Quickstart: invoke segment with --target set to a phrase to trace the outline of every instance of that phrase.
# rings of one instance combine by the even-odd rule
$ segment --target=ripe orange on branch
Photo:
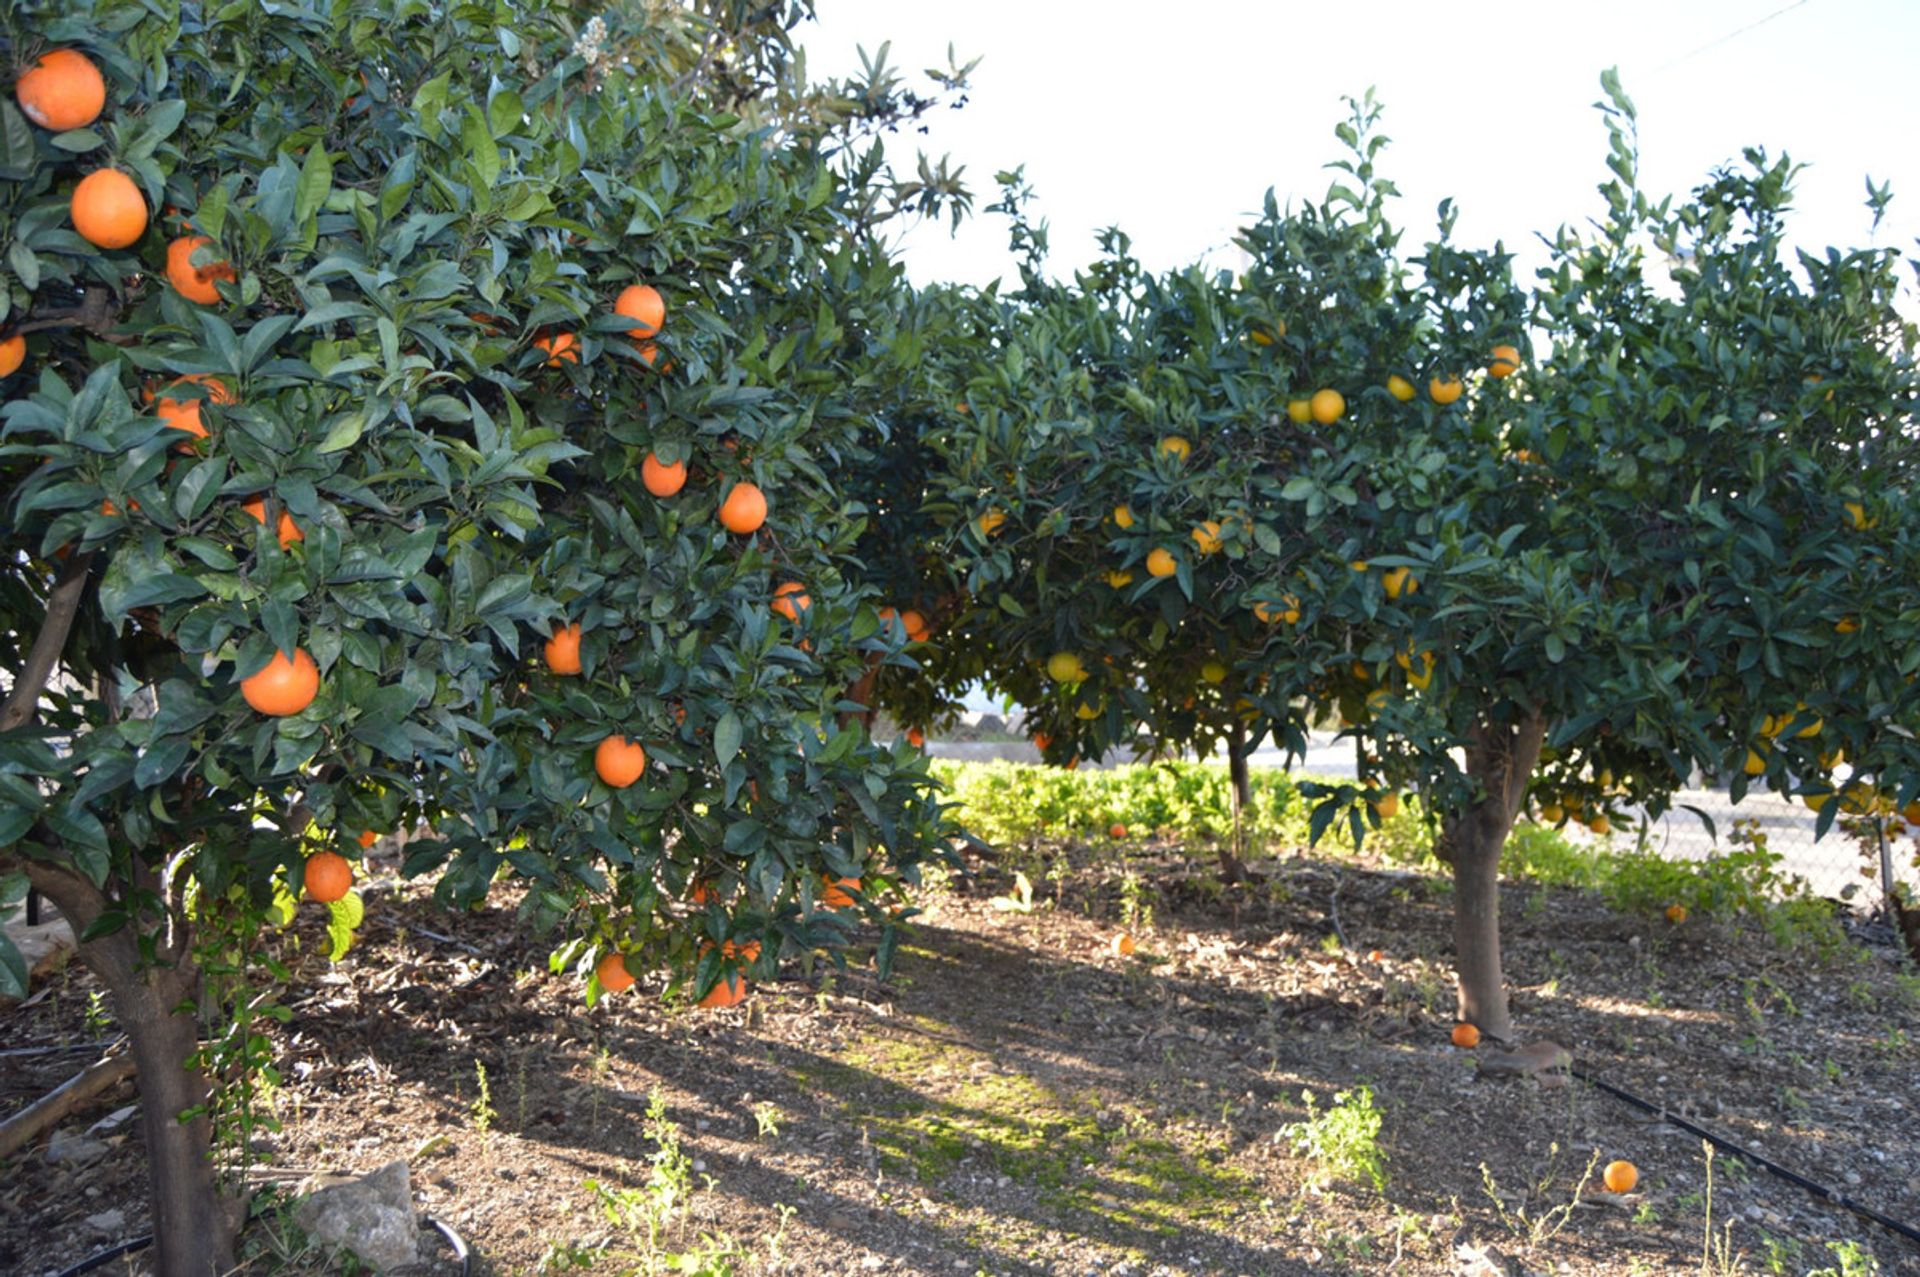
[[[860,891],[863,881],[857,877],[845,877],[837,879],[822,877],[823,889],[819,902],[828,908],[839,909],[853,906],[855,902],[854,896],[848,893]]]
[[[799,622],[800,612],[811,609],[811,601],[802,584],[794,581],[789,581],[776,588],[771,608],[791,622]]]
[[[642,464],[641,471],[643,485],[650,494],[659,498],[672,497],[682,490],[687,480],[688,468],[684,460],[669,464],[661,462],[655,453],[649,452]]]
[[[582,628],[578,623],[555,627],[551,638],[544,644],[544,658],[551,672],[557,675],[569,676],[581,674],[583,668],[580,655]]]
[[[178,395],[162,394],[155,405],[155,414],[170,427],[184,432],[198,439],[207,438],[209,432],[202,418],[202,403],[208,401],[223,407],[237,402],[236,397],[223,381],[211,374],[191,373],[177,379],[166,388],[170,391],[193,385],[204,387],[205,395],[195,396],[185,392]],[[184,441],[176,450],[189,452],[193,445]]]
[[[1517,348],[1511,345],[1497,345],[1491,350],[1488,371],[1493,378],[1504,378],[1517,371],[1520,365],[1520,354]]]
[[[765,523],[768,511],[768,503],[760,488],[748,481],[735,484],[728,492],[719,509],[719,520],[727,530],[738,535],[751,535]]]
[[[105,168],[90,173],[75,186],[70,200],[70,215],[75,231],[95,246],[107,249],[124,248],[136,242],[145,231],[148,221],[148,210],[143,196],[131,177],[117,169]]]
[[[617,314],[635,320],[636,326],[628,331],[630,336],[638,341],[652,337],[660,332],[665,316],[664,300],[659,292],[650,285],[636,284],[627,286],[618,296],[613,309]]]
[[[351,862],[337,853],[323,850],[307,858],[303,871],[303,885],[307,894],[313,899],[322,903],[332,903],[343,899],[351,889],[353,878]]]
[[[265,715],[279,717],[295,715],[306,709],[316,697],[320,680],[316,663],[306,649],[296,648],[293,659],[289,660],[284,653],[276,651],[266,666],[241,681],[242,696],[252,708]]]
[[[569,331],[542,335],[533,342],[533,347],[548,354],[544,364],[549,367],[558,367],[566,363],[580,363],[580,354],[577,337]]]
[[[1444,406],[1454,403],[1462,396],[1464,385],[1460,378],[1434,376],[1429,383],[1429,395],[1435,403]]]
[[[290,514],[282,507],[277,522],[278,541],[283,549],[288,548],[291,544],[304,540],[304,534]],[[264,525],[266,521],[264,496],[256,496],[243,503],[242,509],[256,521]]]
[[[701,1008],[715,1009],[731,1007],[744,1000],[747,992],[747,984],[744,976],[735,973],[724,976],[698,1004]]]
[[[633,976],[627,969],[623,955],[617,952],[605,954],[596,964],[595,975],[603,989],[609,992],[620,992],[632,987],[635,981]]]
[[[635,783],[645,771],[646,755],[642,746],[624,735],[615,733],[604,738],[595,750],[595,770],[601,780],[612,788],[626,788]]]
[[[222,301],[215,281],[232,282],[238,277],[230,262],[219,260],[195,267],[192,260],[194,252],[203,246],[214,244],[208,236],[179,236],[170,242],[167,249],[166,272],[169,283],[185,298],[199,304],[216,304]]]
[[[24,336],[14,335],[0,341],[0,378],[10,376],[23,365],[26,354],[26,346]]]
[[[100,70],[86,55],[76,50],[63,48],[46,52],[16,83],[16,98],[22,111],[34,124],[54,132],[62,132],[86,127],[94,122],[103,111],[106,99],[106,86]]]

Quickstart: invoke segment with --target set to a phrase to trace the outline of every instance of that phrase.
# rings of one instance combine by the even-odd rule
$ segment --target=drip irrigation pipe
[[[61,1271],[55,1277],[75,1277],[101,1268],[115,1260],[151,1247],[154,1241],[152,1233],[119,1243],[95,1254],[75,1265]],[[427,1225],[437,1231],[453,1252],[454,1258],[459,1262],[461,1277],[471,1277],[471,1252],[462,1237],[449,1225],[437,1218],[429,1216],[426,1220]]]
[[[1797,1186],[1817,1197],[1839,1206],[1912,1242],[1920,1245],[1920,1230],[1890,1218],[1828,1187],[1812,1180],[1734,1142],[1627,1091],[1577,1069],[1569,1069],[1572,1076],[1670,1124],[1701,1138],[1722,1151],[1761,1167],[1773,1175]]]

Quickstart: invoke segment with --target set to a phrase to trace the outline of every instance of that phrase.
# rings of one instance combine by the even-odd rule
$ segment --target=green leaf
[[[1288,480],[1281,490],[1281,498],[1290,501],[1305,501],[1318,491],[1318,484],[1310,476],[1296,475]]]
[[[351,447],[359,441],[365,428],[365,412],[355,411],[338,419],[332,424],[317,450],[322,455],[338,452]]]
[[[714,728],[714,752],[720,766],[725,767],[738,754],[742,740],[742,727],[736,712],[730,708],[721,715]]]
[[[297,224],[303,225],[316,214],[325,202],[332,186],[333,164],[323,144],[316,142],[309,147],[301,168],[296,188],[294,219]]]
[[[328,904],[329,916],[327,931],[329,942],[328,961],[339,962],[350,949],[355,937],[355,932],[364,920],[364,904],[358,893],[350,892],[341,899]]]
[[[12,941],[0,931],[0,996],[16,1001],[24,1000],[28,994],[29,972],[26,963]]]

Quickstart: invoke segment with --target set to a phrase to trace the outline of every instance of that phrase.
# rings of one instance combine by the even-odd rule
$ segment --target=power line
[[[1664,63],[1648,74],[1650,78],[1731,41],[1807,4],[1809,0],[1795,0],[1750,23]]]

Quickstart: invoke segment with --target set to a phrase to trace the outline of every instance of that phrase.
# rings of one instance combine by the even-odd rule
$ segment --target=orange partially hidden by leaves
[[[297,714],[307,708],[316,697],[320,682],[318,669],[311,655],[303,649],[296,647],[293,659],[276,650],[266,666],[241,681],[243,697],[251,707],[262,714],[279,717]]]
[[[693,905],[704,905],[718,898],[710,884],[705,880],[699,880],[692,884],[688,899]]]
[[[862,880],[857,877],[848,877],[836,879],[824,876],[822,880],[824,888],[820,898],[820,903],[829,908],[837,909],[851,907],[855,902],[855,898],[848,892],[861,890]]]
[[[323,850],[307,858],[303,873],[303,885],[309,897],[322,903],[332,903],[343,899],[351,889],[353,878],[352,863],[338,853]]]
[[[1455,1025],[1451,1034],[1451,1041],[1457,1047],[1468,1049],[1477,1046],[1480,1040],[1480,1033],[1476,1026],[1470,1023],[1462,1022]]]
[[[286,510],[281,508],[277,522],[278,539],[282,549],[288,548],[292,543],[304,540],[304,534],[296,522]],[[263,526],[266,522],[264,496],[256,496],[243,503],[242,509]]]
[[[763,526],[767,517],[768,503],[760,488],[749,481],[735,484],[728,492],[719,509],[719,520],[727,530],[738,535],[751,535]]]
[[[155,414],[169,427],[186,433],[197,439],[207,439],[209,432],[202,418],[202,400],[223,406],[235,403],[237,398],[220,379],[210,374],[194,373],[178,378],[167,387],[170,392],[192,384],[203,387],[206,392],[202,396],[162,394],[155,405]],[[176,451],[192,451],[192,442],[184,442],[176,446]]]
[[[214,261],[202,266],[195,266],[192,260],[194,252],[201,247],[212,245],[213,241],[206,235],[178,236],[167,247],[166,274],[171,285],[185,298],[199,304],[216,304],[222,300],[215,281],[233,281],[238,277],[231,264],[223,260]]]
[[[1116,956],[1125,957],[1134,955],[1136,948],[1136,943],[1133,937],[1128,933],[1123,932],[1113,937],[1110,943],[1110,951]]]
[[[643,484],[651,495],[660,498],[673,497],[683,488],[687,480],[688,468],[684,460],[669,464],[661,462],[654,453],[650,452],[642,463],[641,472]]]
[[[728,940],[722,943],[720,951],[723,958],[751,963],[757,960],[762,950],[761,941],[750,939],[739,942]]]
[[[789,581],[776,588],[771,608],[791,622],[798,622],[802,611],[811,610],[811,599],[800,582]]]
[[[26,346],[24,336],[15,335],[0,341],[0,377],[10,376],[23,365],[26,354]]]
[[[148,224],[148,211],[144,198],[135,182],[126,174],[107,167],[90,173],[75,186],[70,200],[70,215],[75,231],[95,246],[106,249],[124,249],[139,239]]]
[[[359,845],[364,849],[370,848],[377,842],[379,835],[371,829],[365,829],[359,836]]]
[[[747,985],[745,977],[736,973],[724,976],[705,997],[701,999],[698,1005],[703,1008],[724,1008],[736,1005],[746,997]]]
[[[1516,347],[1511,345],[1498,345],[1491,350],[1488,373],[1495,378],[1504,378],[1517,371],[1520,364],[1520,355]]]
[[[544,644],[544,659],[553,674],[566,676],[579,675],[583,669],[580,654],[582,630],[578,623],[555,627],[551,638]]]
[[[595,771],[603,782],[614,788],[626,788],[635,783],[645,771],[646,755],[642,745],[617,732],[603,739],[595,750]]]
[[[549,355],[544,364],[549,367],[558,367],[566,363],[579,363],[580,355],[577,336],[569,332],[544,334],[533,342],[533,346]]]
[[[660,293],[650,285],[636,284],[627,287],[618,295],[614,307],[616,314],[635,320],[636,326],[629,330],[629,336],[638,341],[658,335],[664,321],[664,301]]]
[[[1111,825],[1108,832],[1110,837],[1117,840],[1127,838],[1127,829],[1124,824],[1116,822]]]
[[[1460,398],[1464,388],[1461,378],[1451,376],[1444,378],[1436,376],[1429,381],[1429,394],[1434,402],[1442,406],[1450,405]]]
[[[1666,908],[1665,915],[1670,923],[1677,925],[1685,922],[1690,914],[1687,907],[1681,904],[1675,903]]]
[[[1629,1161],[1615,1160],[1606,1166],[1603,1173],[1603,1181],[1607,1190],[1612,1193],[1623,1194],[1632,1191],[1637,1184],[1638,1178],[1637,1167]]]
[[[634,978],[627,968],[623,955],[617,952],[612,952],[603,956],[595,966],[595,975],[602,988],[608,992],[621,992],[633,986]]]
[[[106,99],[106,86],[99,68],[85,55],[73,49],[55,49],[44,54],[16,83],[16,98],[23,113],[36,125],[54,132],[62,132],[86,127],[95,121],[103,111]]]
[[[907,731],[905,738],[910,746],[917,748],[924,748],[926,741],[925,732],[918,728],[912,728]]]
[[[1044,753],[1052,742],[1051,736],[1045,733],[1036,733],[1032,736],[1031,741],[1035,748]]]
[[[925,643],[930,637],[930,628],[924,616],[916,610],[910,609],[901,614],[900,619],[910,641],[917,643]]]

